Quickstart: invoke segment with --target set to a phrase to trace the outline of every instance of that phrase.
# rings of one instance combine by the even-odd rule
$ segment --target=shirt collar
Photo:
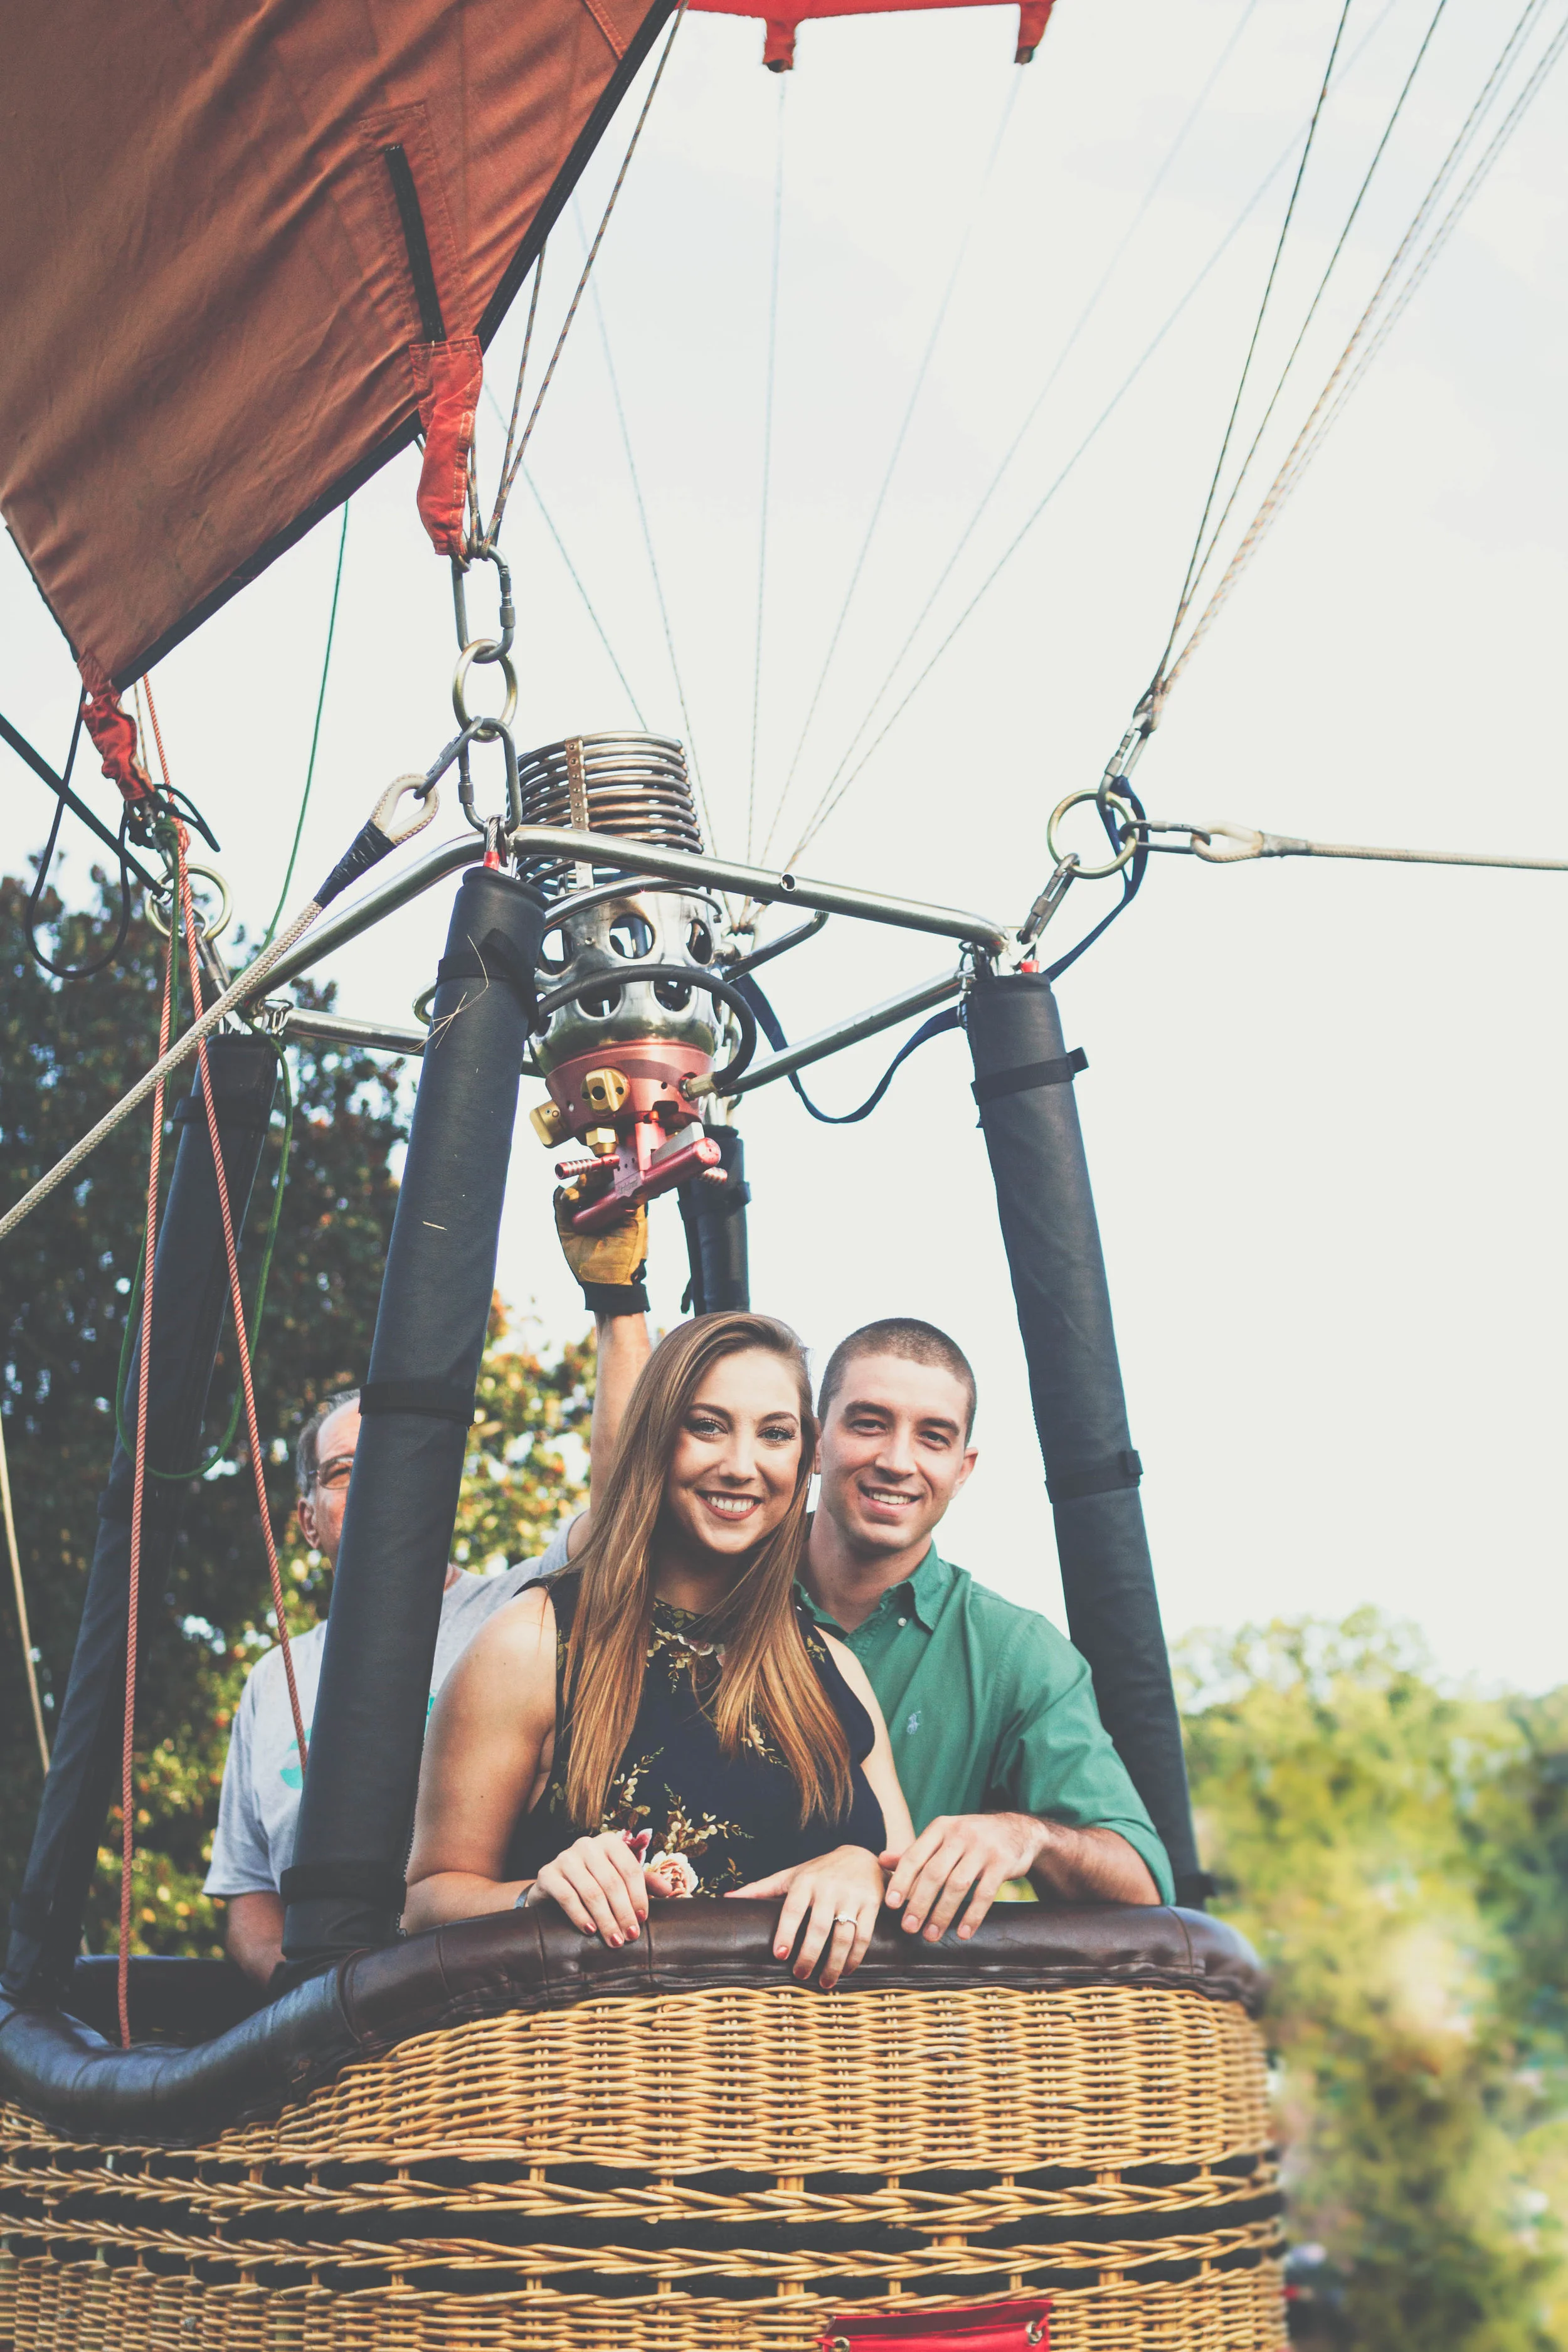
[[[939,1555],[933,1539],[920,1565],[908,1579],[889,1589],[863,1623],[869,1626],[879,1615],[891,1614],[895,1610],[913,1615],[925,1632],[933,1631],[941,1610],[957,1571]],[[796,1591],[816,1622],[837,1629],[836,1621],[813,1598],[803,1582],[798,1582]]]

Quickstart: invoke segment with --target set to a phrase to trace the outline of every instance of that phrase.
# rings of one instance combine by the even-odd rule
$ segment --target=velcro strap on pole
[[[405,1413],[449,1420],[468,1427],[474,1418],[475,1392],[452,1382],[413,1380],[404,1381],[369,1381],[362,1388],[359,1402],[361,1414]]]
[[[477,981],[487,983],[500,982],[510,987],[531,1024],[536,1000],[534,973],[520,961],[510,940],[494,927],[477,942],[441,957],[437,974],[437,985],[449,981]]]
[[[1089,1066],[1086,1051],[1079,1047],[1060,1057],[988,1074],[973,1081],[972,1091],[978,1106],[995,1098],[1047,1086],[1070,1082]]]
[[[1136,1487],[1141,1482],[1142,1467],[1138,1453],[1127,1449],[1079,1470],[1047,1475],[1047,1493],[1053,1505],[1107,1492]]]
[[[400,1914],[406,1898],[406,1885],[402,1873],[387,1864],[366,1860],[347,1859],[340,1861],[325,1860],[291,1865],[282,1873],[279,1889],[285,1903],[346,1895],[376,1905],[387,1905]]]

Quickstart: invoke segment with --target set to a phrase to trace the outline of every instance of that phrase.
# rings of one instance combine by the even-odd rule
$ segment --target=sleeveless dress
[[[797,1617],[807,1654],[847,1737],[852,1763],[850,1803],[837,1820],[816,1814],[801,1824],[797,1785],[774,1741],[761,1732],[732,1757],[723,1755],[708,1706],[718,1682],[722,1651],[707,1631],[712,1621],[655,1599],[640,1705],[628,1743],[610,1782],[596,1831],[651,1832],[649,1853],[679,1853],[697,1874],[696,1895],[719,1895],[839,1845],[858,1843],[877,1855],[886,1843],[882,1811],[861,1769],[874,1741],[872,1718],[846,1682],[808,1616]],[[503,1869],[508,1877],[531,1877],[588,1827],[569,1818],[565,1791],[570,1738],[565,1675],[566,1652],[580,1591],[580,1571],[568,1569],[548,1580],[557,1627],[556,1742],[548,1781],[533,1809],[518,1817]]]

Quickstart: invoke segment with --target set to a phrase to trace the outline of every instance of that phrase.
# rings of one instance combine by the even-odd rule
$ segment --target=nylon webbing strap
[[[472,1423],[475,1399],[473,1391],[449,1382],[413,1380],[366,1382],[360,1393],[360,1413],[410,1413],[451,1420],[466,1427]]]
[[[510,987],[531,1021],[536,998],[534,973],[519,962],[510,940],[493,927],[482,939],[456,952],[443,955],[437,967],[437,982],[474,980],[486,983],[500,982]]]
[[[1138,1453],[1127,1449],[1080,1469],[1047,1476],[1047,1492],[1053,1505],[1104,1493],[1136,1487],[1140,1484],[1143,1469]]]
[[[1060,1057],[988,1074],[973,1081],[972,1091],[978,1106],[1002,1097],[1047,1086],[1070,1082],[1089,1066],[1086,1051],[1079,1047]]]
[[[265,1131],[270,1126],[270,1107],[265,1116],[254,1112],[254,1089],[226,1094],[220,1091],[215,1097],[220,1119],[226,1131]],[[181,1096],[170,1116],[171,1123],[177,1125],[197,1123],[205,1133],[206,1127],[205,1102],[199,1093]],[[240,1115],[237,1106],[246,1103],[252,1105],[254,1114],[248,1118]]]
[[[285,1904],[346,1894],[374,1904],[391,1903],[399,1913],[407,1896],[404,1874],[381,1864],[362,1860],[346,1859],[340,1861],[327,1860],[291,1865],[282,1873],[279,1889]]]

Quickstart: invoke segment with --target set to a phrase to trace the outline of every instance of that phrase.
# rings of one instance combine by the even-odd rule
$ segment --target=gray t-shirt
[[[247,1680],[231,1733],[205,1893],[220,1899],[254,1892],[275,1893],[292,1857],[302,1775],[280,1648],[264,1654]],[[434,1662],[430,1704],[468,1645],[495,1611],[533,1581],[566,1565],[568,1522],[540,1558],[485,1577],[463,1570],[444,1595]],[[310,1738],[326,1631],[321,1622],[290,1644],[301,1715]]]

